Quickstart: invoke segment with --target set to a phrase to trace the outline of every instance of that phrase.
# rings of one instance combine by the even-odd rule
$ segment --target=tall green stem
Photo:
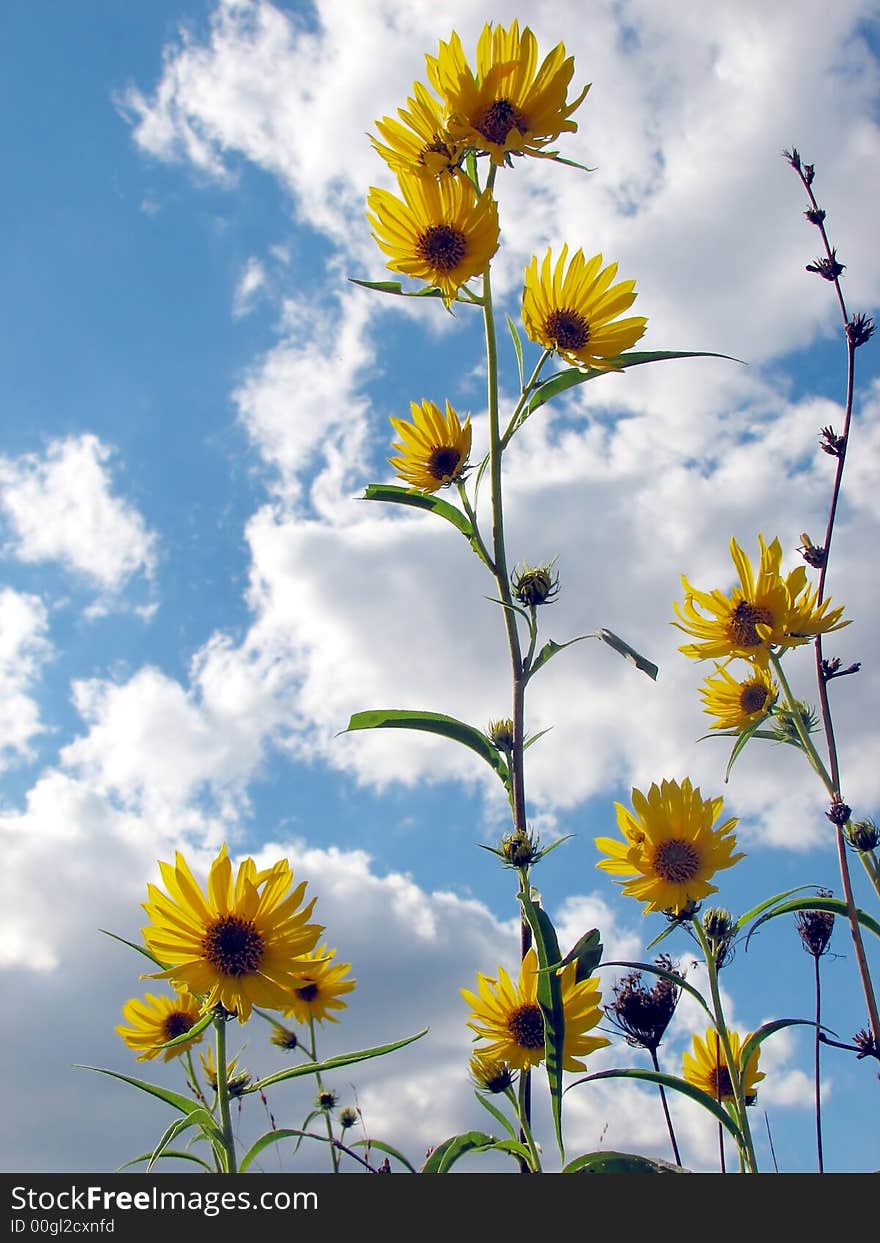
[[[237,1174],[237,1162],[234,1137],[232,1130],[227,1069],[226,1042],[226,1016],[221,1014],[214,1017],[214,1023],[216,1039],[216,1055],[217,1095],[221,1124],[221,1135],[225,1156],[226,1174]]]
[[[328,1109],[323,1110],[333,1173],[339,1174],[339,1158],[335,1138],[333,1134],[331,1117]],[[317,1061],[316,1038],[314,1017],[310,1014],[309,1021],[311,1044],[310,1052],[313,1061]],[[315,1076],[319,1097],[324,1090],[320,1072],[316,1072]]]

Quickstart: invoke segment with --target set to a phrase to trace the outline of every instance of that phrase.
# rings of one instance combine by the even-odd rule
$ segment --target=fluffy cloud
[[[3,587],[0,591],[0,771],[9,763],[30,756],[30,740],[45,728],[40,718],[39,705],[30,693],[43,663],[52,651],[47,638],[48,618],[46,607],[38,597]]]
[[[28,454],[18,458],[0,458],[0,507],[9,525],[11,552],[20,560],[33,563],[56,562],[79,576],[106,596],[119,592],[135,574],[151,575],[154,570],[156,537],[148,529],[138,510],[114,492],[110,466],[113,450],[90,433],[51,441],[42,455]]]

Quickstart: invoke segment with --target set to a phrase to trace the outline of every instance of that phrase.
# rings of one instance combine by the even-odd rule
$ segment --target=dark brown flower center
[[[235,915],[225,915],[218,918],[203,936],[202,948],[205,958],[222,974],[237,977],[257,973],[264,958],[264,940],[251,921]]]
[[[171,1041],[189,1031],[195,1024],[195,1018],[189,1014],[181,1011],[172,1011],[165,1019],[162,1026],[163,1042]]]
[[[699,871],[700,857],[697,851],[690,842],[679,839],[670,839],[661,843],[656,849],[653,860],[653,870],[666,882],[676,884],[684,883],[693,879]]]
[[[506,99],[500,99],[493,102],[475,121],[474,127],[488,142],[503,145],[512,129],[516,129],[523,134],[527,133],[528,125],[527,118]]]
[[[295,990],[298,997],[305,1002],[311,1002],[318,996],[319,988],[317,983],[313,982],[309,982]]]
[[[774,621],[772,613],[766,608],[755,605],[746,600],[741,600],[732,611],[728,623],[728,636],[738,647],[747,648],[761,646],[762,640],[756,628],[758,624],[773,627]]]
[[[445,482],[450,481],[455,475],[461,462],[461,454],[458,449],[452,446],[440,446],[432,450],[426,465],[427,471],[433,478]]]
[[[715,1065],[710,1073],[710,1081],[712,1085],[712,1093],[717,1100],[733,1099],[735,1095],[727,1065]]]
[[[555,309],[547,317],[544,327],[547,338],[555,343],[556,348],[562,350],[575,350],[586,345],[590,337],[589,325],[580,313],[566,309]]]
[[[768,688],[763,683],[753,682],[743,686],[740,697],[740,706],[745,713],[751,714],[760,712],[764,710],[769,694]]]
[[[446,224],[429,226],[419,237],[416,246],[417,255],[440,273],[450,273],[462,262],[467,250],[467,237],[462,231]]]
[[[536,1003],[528,1002],[517,1006],[509,1015],[507,1025],[508,1031],[513,1040],[522,1048],[535,1050],[544,1048],[544,1021],[542,1011]]]

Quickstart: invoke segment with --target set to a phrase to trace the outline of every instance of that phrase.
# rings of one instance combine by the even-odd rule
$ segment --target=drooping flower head
[[[574,59],[566,56],[564,44],[558,44],[538,66],[537,39],[527,26],[520,32],[517,20],[507,29],[487,23],[479,38],[476,51],[476,74],[467,62],[458,34],[453,32],[448,43],[441,42],[437,57],[426,56],[428,79],[445,104],[447,129],[467,147],[487,152],[495,166],[510,162],[513,155],[553,156],[544,149],[564,132],[576,132],[577,124],[569,118],[586,96],[589,85],[570,103],[566,97],[574,70]]]
[[[721,1103],[736,1100],[728,1064],[717,1031],[710,1026],[704,1039],[694,1033],[692,1043],[692,1050],[683,1054],[683,1077],[686,1081]],[[755,1049],[744,1068],[741,1064],[741,1052],[749,1037],[742,1038],[734,1031],[728,1030],[732,1058],[741,1075],[743,1096],[747,1105],[753,1104],[757,1097],[757,1085],[766,1075],[758,1071],[759,1049]]]
[[[351,969],[351,965],[346,963],[332,963],[336,950],[321,944],[315,951],[308,955],[299,969],[299,980],[291,992],[286,1013],[305,1026],[310,1020],[334,1022],[339,1022],[329,1011],[344,1011],[347,1003],[339,999],[356,988],[356,979],[345,979]]]
[[[444,304],[449,308],[463,284],[484,272],[499,243],[499,225],[497,205],[489,189],[479,195],[468,178],[456,176],[437,179],[403,172],[397,177],[402,199],[381,188],[373,187],[369,190],[367,216],[380,249],[389,257],[388,268],[442,290]]]
[[[160,1056],[167,1062],[189,1050],[203,1038],[202,1033],[167,1050],[161,1046],[191,1030],[201,1018],[200,1004],[196,998],[184,992],[171,997],[147,994],[142,998],[131,998],[123,1007],[122,1013],[129,1026],[118,1025],[116,1031],[132,1051],[138,1051],[138,1061],[150,1060]]]
[[[414,82],[414,96],[408,99],[408,109],[398,109],[399,120],[387,116],[376,122],[376,128],[384,143],[371,136],[372,146],[396,174],[413,174],[434,177],[456,171],[465,147],[446,130],[441,106],[420,82]]]
[[[778,690],[768,670],[758,665],[749,665],[749,674],[740,680],[732,676],[726,667],[718,666],[715,674],[707,678],[700,692],[705,704],[704,711],[715,718],[710,728],[714,730],[734,730],[741,731],[767,716],[778,697]]]
[[[533,257],[525,272],[522,312],[523,324],[529,338],[546,349],[556,351],[571,364],[582,369],[619,370],[612,360],[630,348],[644,334],[647,320],[641,317],[618,318],[634,303],[636,297],[634,280],[613,283],[618,265],[613,263],[603,269],[601,253],[587,261],[579,248],[568,264],[568,248],[565,244],[554,267],[552,263],[552,251],[548,250],[539,269],[537,257]]]
[[[677,916],[718,889],[709,882],[717,871],[731,867],[744,856],[742,852],[734,854],[735,840],[733,833],[737,821],[734,817],[714,828],[723,808],[722,798],[704,799],[687,778],[679,785],[675,780],[652,784],[647,796],[635,788],[632,792],[632,810],[615,803],[618,825],[623,835],[623,842],[608,838],[595,838],[597,847],[608,856],[595,866],[621,879],[624,894],[646,903],[645,913],[668,911]]]
[[[160,861],[159,868],[168,893],[153,885],[148,885],[148,902],[143,905],[151,922],[142,931],[147,947],[167,969],[150,978],[170,979],[175,986],[200,998],[202,1012],[219,1004],[245,1023],[254,1005],[283,1011],[289,1004],[289,996],[323,928],[309,922],[315,899],[302,906],[307,883],[302,882],[290,893],[294,875],[286,859],[260,871],[251,857],[242,862],[234,878],[225,843],[211,866],[206,893],[201,890],[180,852],[174,865]]]
[[[683,605],[675,603],[674,608],[679,620],[672,624],[701,642],[683,645],[679,650],[691,659],[743,657],[763,666],[767,666],[771,648],[786,648],[804,644],[816,635],[839,629],[850,623],[840,620],[844,607],[831,608],[829,599],[818,602],[817,590],[808,585],[805,567],[800,564],[783,579],[781,572],[782,549],[778,539],[767,545],[759,534],[760,564],[757,575],[735,539],[731,539],[730,550],[740,581],[729,596],[717,589],[710,593],[698,591],[682,576],[686,596]]]
[[[447,400],[445,417],[433,402],[424,399],[421,404],[411,403],[412,421],[393,418],[389,419],[400,440],[392,444],[401,456],[388,459],[398,476],[411,486],[425,492],[432,493],[460,478],[467,465],[471,447],[472,431],[469,416],[462,425],[458,416]]]
[[[525,1070],[541,1063],[545,1057],[545,1033],[543,1013],[537,1000],[538,964],[535,949],[531,947],[521,962],[519,978],[516,987],[503,968],[499,967],[497,979],[478,973],[478,991],[461,990],[462,997],[472,1007],[472,1017],[468,1025],[485,1044],[478,1047],[477,1052],[482,1058],[504,1063],[512,1070]],[[610,1043],[605,1037],[587,1035],[602,1020],[601,997],[598,978],[576,981],[577,964],[573,961],[560,970],[565,1026],[563,1054],[563,1070],[583,1071],[586,1065],[579,1059]]]

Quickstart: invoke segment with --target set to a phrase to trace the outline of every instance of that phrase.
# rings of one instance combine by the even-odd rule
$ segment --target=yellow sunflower
[[[556,263],[552,268],[552,251],[548,249],[539,272],[537,257],[533,257],[525,272],[522,312],[525,331],[532,341],[557,352],[571,364],[582,369],[614,370],[619,368],[612,360],[630,348],[644,334],[647,320],[641,317],[617,318],[633,304],[636,297],[634,280],[612,283],[617,272],[617,263],[602,269],[602,254],[596,255],[587,262],[581,249],[576,252],[567,267],[568,248],[565,244]]]
[[[466,467],[471,447],[472,431],[469,417],[461,424],[457,414],[447,400],[445,417],[433,402],[423,399],[421,406],[411,402],[412,422],[391,417],[390,421],[400,440],[392,443],[402,456],[388,459],[398,476],[411,486],[425,492],[434,492],[460,478]]]
[[[138,1061],[150,1060],[160,1056],[167,1061],[179,1056],[203,1039],[202,1033],[170,1049],[159,1047],[184,1034],[194,1027],[201,1017],[200,1005],[197,999],[184,992],[172,997],[147,994],[142,998],[131,998],[123,1007],[122,1013],[129,1026],[119,1025],[115,1031],[133,1051],[139,1051]]]
[[[635,788],[632,792],[633,811],[615,803],[618,825],[624,837],[623,843],[609,838],[595,838],[596,846],[608,856],[597,864],[598,868],[622,879],[623,893],[646,903],[645,914],[669,910],[678,916],[690,905],[718,890],[709,880],[716,872],[730,867],[744,857],[743,853],[732,854],[736,842],[733,833],[737,821],[734,817],[714,828],[723,806],[722,798],[704,800],[687,778],[681,783],[664,780],[659,787],[654,783],[646,796]]]
[[[470,1078],[474,1086],[479,1090],[488,1092],[492,1094],[500,1094],[512,1086],[515,1072],[505,1062],[478,1052],[473,1055],[469,1063]]]
[[[457,32],[453,32],[448,43],[440,43],[437,57],[426,56],[428,80],[445,103],[447,129],[466,146],[489,154],[494,165],[510,164],[512,155],[552,156],[556,154],[543,149],[563,132],[576,132],[577,124],[569,119],[588,93],[589,85],[571,102],[566,101],[575,63],[560,42],[538,67],[537,39],[527,26],[521,34],[517,20],[507,29],[487,23],[478,39],[475,74],[469,66]]]
[[[673,607],[680,620],[671,624],[702,641],[684,645],[678,649],[691,659],[744,657],[766,668],[771,648],[786,648],[803,644],[816,635],[839,629],[850,623],[840,620],[844,607],[831,609],[829,600],[817,601],[817,590],[808,585],[804,565],[799,565],[784,578],[781,574],[782,549],[778,539],[767,545],[759,534],[760,566],[756,577],[749,560],[733,538],[730,544],[731,555],[739,577],[739,583],[728,597],[717,589],[709,593],[695,590],[683,575],[682,581],[686,594],[683,605],[675,603]]]
[[[396,174],[407,173],[435,176],[456,171],[465,146],[452,137],[445,128],[442,111],[438,103],[421,83],[414,82],[414,96],[408,99],[409,109],[398,109],[399,121],[387,116],[376,122],[376,128],[384,143],[371,136],[371,142],[374,148]]]
[[[219,1004],[245,1023],[254,1005],[283,1011],[289,1004],[290,990],[296,986],[302,969],[323,928],[309,922],[315,900],[301,908],[307,884],[303,881],[288,895],[294,876],[286,859],[260,872],[251,857],[242,862],[234,879],[225,843],[211,866],[206,895],[201,890],[182,855],[177,853],[175,864],[159,863],[168,894],[150,884],[144,909],[152,922],[142,930],[146,946],[167,969],[150,978],[168,978],[179,988],[201,998],[203,1012]]]
[[[734,1101],[735,1097],[728,1064],[717,1031],[710,1026],[704,1039],[694,1033],[692,1051],[683,1054],[683,1076],[686,1081],[721,1103]],[[759,1049],[755,1049],[746,1066],[741,1067],[741,1051],[749,1037],[742,1039],[735,1031],[729,1030],[728,1035],[733,1060],[741,1074],[743,1094],[746,1104],[753,1104],[757,1097],[757,1083],[765,1078],[765,1074],[758,1071]]]
[[[467,1024],[479,1037],[490,1042],[476,1050],[483,1060],[505,1063],[510,1069],[522,1071],[541,1063],[545,1057],[544,1018],[537,1000],[538,964],[535,951],[532,947],[522,960],[517,987],[500,966],[497,979],[478,973],[478,993],[461,989],[462,998],[472,1007],[472,1020]],[[565,1026],[563,1053],[564,1070],[581,1071],[586,1068],[580,1058],[610,1043],[605,1037],[587,1035],[603,1018],[598,978],[576,982],[576,963],[572,962],[560,970]]]
[[[384,189],[374,187],[369,190],[367,216],[380,249],[389,257],[388,268],[440,289],[448,309],[463,284],[485,271],[499,244],[499,224],[497,204],[488,189],[479,195],[468,178],[455,176],[437,179],[404,172],[397,177],[402,200]]]
[[[347,1003],[339,999],[344,995],[353,991],[357,980],[344,978],[351,970],[350,964],[335,964],[331,963],[337,951],[322,945],[306,957],[298,972],[299,978],[290,995],[286,1013],[305,1026],[310,1020],[339,1022],[329,1011],[345,1009]]]
[[[705,704],[704,712],[716,718],[710,728],[714,730],[742,730],[767,716],[778,696],[778,689],[767,669],[751,664],[749,676],[742,680],[734,679],[725,666],[718,666],[715,674],[707,678],[700,692]]]

